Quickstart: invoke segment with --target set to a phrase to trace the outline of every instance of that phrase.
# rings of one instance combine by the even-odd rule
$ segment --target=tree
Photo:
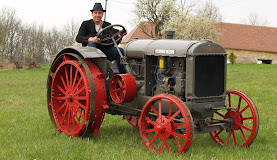
[[[62,34],[62,38],[64,42],[64,46],[71,46],[75,43],[75,39],[77,35],[79,28],[79,24],[76,20],[72,18],[70,22],[68,22],[64,27],[63,26],[64,30],[61,34]]]
[[[135,22],[138,26],[139,23],[141,25],[139,26],[146,35],[153,38],[157,37],[155,38],[163,36],[161,31],[165,23],[166,23],[170,20],[174,13],[176,13],[175,0],[171,1],[165,0],[137,0],[136,5],[134,12],[136,16]],[[153,28],[153,30],[151,27],[150,33],[147,29],[147,24],[150,23]],[[140,23],[144,21],[146,21],[149,23]]]
[[[163,34],[163,30],[171,28],[176,30],[176,38],[181,39],[197,39],[208,38],[216,41],[219,40],[220,33],[215,29],[214,23],[221,21],[222,17],[220,13],[218,8],[212,3],[207,1],[203,6],[199,1],[193,0],[176,0],[172,1],[158,0],[137,0],[136,6],[135,13],[137,17],[136,22],[144,33],[150,37],[161,38]]]
[[[57,28],[53,27],[55,28],[53,28],[45,33],[46,40],[45,41],[45,52],[47,57],[52,59],[60,49],[62,49],[65,45],[63,37],[61,32],[58,31]]]
[[[175,29],[176,33],[175,34],[175,38],[180,39],[198,40],[201,39],[210,39],[214,41],[219,41],[220,36],[220,32],[216,29],[215,24],[218,20],[221,20],[221,14],[219,13],[219,9],[210,2],[206,2],[203,6],[193,6],[196,7],[194,10],[190,9],[190,12],[184,11],[186,12],[181,12],[177,15],[173,17],[171,21],[165,25],[164,24],[164,29],[166,29],[170,28]]]
[[[16,48],[19,46],[21,34],[19,34],[19,33],[21,29],[21,24],[22,24],[21,20],[17,18],[16,11],[12,9],[8,9],[4,8],[2,10],[3,15],[2,16],[2,22],[4,25],[6,29],[6,35],[4,40],[5,44],[2,48],[3,55],[12,62],[15,62],[17,58],[15,57],[17,52],[15,51],[19,48]]]
[[[4,23],[4,13],[2,12],[0,12],[0,36],[1,34],[0,39],[0,46],[1,60],[1,64],[3,67],[4,59],[4,47],[6,43],[5,42],[6,37],[7,29]]]
[[[193,16],[187,17],[181,14],[178,15],[178,16],[174,18],[171,22],[164,26],[164,29],[171,28],[175,30],[176,31],[175,36],[176,39],[198,40],[203,39],[210,39],[214,41],[219,41],[220,34],[217,30],[214,25],[215,21],[210,20],[204,16],[202,15]]]
[[[242,23],[250,25],[259,26],[267,26],[269,24],[268,21],[259,16],[257,13],[253,12],[251,12],[246,19],[242,19]]]
[[[210,20],[213,21],[221,22],[222,20],[222,15],[219,11],[219,8],[214,5],[211,1],[206,1],[204,5],[200,6],[196,11],[197,15],[203,15],[201,16],[205,17]]]

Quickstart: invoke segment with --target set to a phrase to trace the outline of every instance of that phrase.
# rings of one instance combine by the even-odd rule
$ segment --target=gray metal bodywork
[[[70,47],[66,47],[59,52],[56,56],[52,64],[52,65],[55,64],[56,60],[61,56],[66,53],[70,53],[75,54],[85,59],[91,59],[97,66],[102,73],[106,73],[107,71],[107,63],[106,65],[107,58],[105,54],[100,50],[96,48],[92,47],[78,47],[68,46]],[[52,69],[52,66],[51,67]]]
[[[130,61],[136,61],[140,60],[144,71],[143,75],[144,79],[144,86],[137,92],[141,95],[148,99],[156,94],[165,93],[173,94],[182,99],[189,108],[192,114],[195,119],[204,119],[211,116],[216,111],[211,108],[216,108],[223,107],[225,103],[226,79],[226,63],[227,55],[225,49],[220,45],[209,40],[191,41],[181,40],[161,39],[159,40],[134,40],[127,44],[125,48],[126,55]],[[196,64],[197,58],[203,58],[208,57],[211,59],[215,58],[216,60],[219,58],[222,67],[220,75],[221,75],[220,83],[222,92],[217,95],[198,96],[195,94],[196,86],[197,85],[195,80],[197,68],[202,65],[207,65],[204,60],[204,64]],[[153,75],[159,57],[171,57],[172,64],[175,63],[176,73],[172,78],[175,82],[174,90],[170,93],[158,85],[154,79]],[[131,102],[130,106],[138,106]],[[152,88],[157,88],[154,93]],[[213,66],[214,70],[218,66]],[[214,72],[212,76],[217,76]],[[204,89],[210,89],[209,87],[203,88]],[[179,69],[176,68],[179,64]],[[137,63],[133,66],[136,67]],[[210,66],[204,66],[208,68]],[[205,78],[204,76],[199,78]],[[208,70],[212,73],[213,71]],[[142,109],[141,105],[140,109]]]
[[[199,41],[192,41],[178,40],[161,39],[157,40],[134,40],[127,44],[125,48],[125,50],[127,57],[132,58],[142,58],[146,55],[164,56],[181,57],[186,57],[186,54],[190,46],[198,42]],[[157,49],[166,50],[175,50],[175,54],[167,54],[161,53],[159,54],[155,53],[156,48]]]

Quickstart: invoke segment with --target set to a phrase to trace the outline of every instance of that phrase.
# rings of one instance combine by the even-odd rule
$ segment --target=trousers
[[[117,67],[119,71],[121,74],[125,74],[126,72],[126,70],[123,64],[120,63],[120,55],[117,50],[116,47],[112,47],[106,46],[101,45],[94,42],[89,42],[87,45],[87,47],[94,47],[99,49],[106,55],[108,60],[111,61],[115,60],[117,64]],[[124,54],[124,50],[123,49],[119,47],[119,51],[120,50],[122,54]]]

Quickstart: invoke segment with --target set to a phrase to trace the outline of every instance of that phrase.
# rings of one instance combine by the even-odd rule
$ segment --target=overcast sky
[[[25,23],[30,24],[35,21],[38,24],[43,24],[46,28],[50,28],[54,26],[59,28],[65,24],[69,23],[72,18],[81,23],[84,19],[85,20],[91,19],[91,14],[89,10],[93,8],[93,4],[96,2],[101,2],[104,8],[105,4],[105,0],[83,0],[79,1],[73,0],[0,0],[0,8],[5,7],[15,9],[19,18]],[[277,4],[277,0],[211,0],[220,10],[223,16],[223,22],[237,23],[241,23],[242,19],[247,17],[250,12],[255,12],[261,17],[269,22],[269,26],[273,27],[277,27],[277,10],[276,8]],[[107,13],[107,20],[113,24],[120,24],[125,25],[129,33],[134,27],[131,23],[133,15],[131,11],[134,9],[134,2],[137,0],[108,0]],[[198,0],[203,3],[204,3],[204,0]]]

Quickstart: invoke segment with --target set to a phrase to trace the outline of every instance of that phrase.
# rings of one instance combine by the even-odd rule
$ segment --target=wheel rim
[[[225,131],[222,129],[218,131],[209,132],[213,140],[217,143],[221,145],[233,144],[236,146],[242,147],[249,146],[253,142],[257,135],[259,126],[259,121],[258,112],[256,107],[253,102],[246,94],[239,91],[231,90],[226,92],[227,97],[226,98],[226,104],[224,104],[228,107],[237,108],[236,110],[218,111],[213,115],[214,120],[215,119],[224,119],[231,118],[235,119],[233,124],[232,129],[229,133]],[[231,144],[230,141],[234,141]]]
[[[90,105],[90,96],[89,94],[90,86],[88,82],[88,78],[86,73],[83,67],[79,67],[79,62],[71,60],[66,60],[61,63],[54,74],[52,84],[51,97],[52,109],[54,116],[55,120],[61,131],[68,135],[73,136],[79,136],[83,134],[86,129],[86,125],[89,119]]]
[[[110,82],[109,88],[111,97],[115,103],[124,103],[132,101],[135,98],[137,90],[136,84],[135,80],[132,75],[126,74],[117,74],[113,76]]]
[[[126,119],[129,123],[130,124],[135,128],[139,128],[139,124],[138,126],[139,121],[139,117],[135,116],[125,115],[123,116],[125,120]]]
[[[169,152],[185,153],[189,148],[191,144],[193,136],[193,124],[192,117],[189,110],[183,102],[178,98],[172,95],[165,94],[161,94],[152,98],[147,102],[143,108],[139,121],[139,127],[141,136],[144,144],[149,151],[153,151],[160,154],[162,153],[164,148]],[[170,110],[164,111],[167,105]],[[155,114],[156,118],[150,118]],[[183,129],[182,133],[178,132]],[[155,106],[159,109],[155,109],[154,105]],[[169,111],[167,113],[161,113]]]

